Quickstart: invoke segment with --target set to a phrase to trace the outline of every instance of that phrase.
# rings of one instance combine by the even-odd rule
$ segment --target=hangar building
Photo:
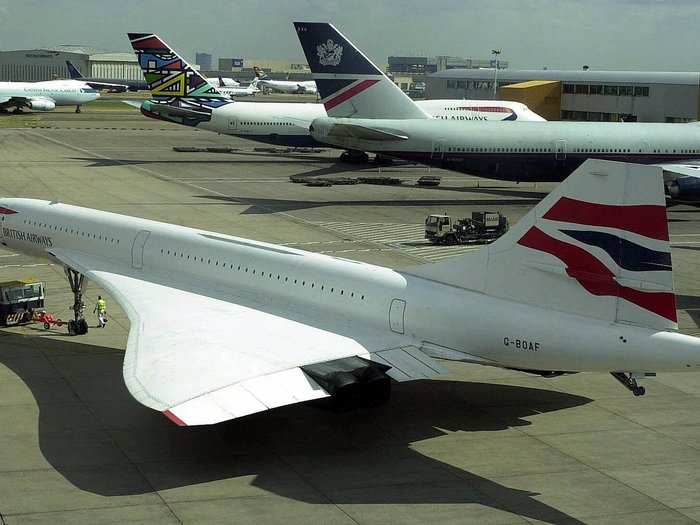
[[[59,46],[55,48],[27,50],[0,51],[0,81],[33,81],[50,80],[56,78],[69,78],[65,60],[69,60],[86,76],[112,78],[123,78],[137,80],[142,79],[142,73],[136,61],[134,53],[101,53],[94,49],[82,46]]]
[[[524,102],[537,112],[563,120],[669,122],[686,122],[700,120],[700,72],[661,72],[566,70],[498,70],[499,97]],[[456,99],[461,98],[489,100],[493,96],[494,69],[452,69],[447,71],[437,72],[426,77],[426,97],[433,99]]]

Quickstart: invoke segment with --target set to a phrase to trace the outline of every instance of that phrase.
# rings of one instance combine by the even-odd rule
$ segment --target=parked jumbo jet
[[[295,28],[329,116],[313,120],[311,132],[318,141],[344,148],[372,152],[489,178],[516,181],[561,181],[590,157],[663,166],[670,196],[683,200],[700,200],[700,180],[693,162],[700,162],[700,124],[670,124],[575,122],[556,122],[542,123],[515,122],[506,127],[489,122],[475,122],[467,127],[451,121],[435,120],[409,98],[360,51],[331,24],[299,22]]]
[[[97,77],[85,77],[75,65],[70,60],[66,60],[66,64],[69,74],[70,79],[84,82],[93,88],[100,90],[106,90],[112,92],[138,91],[140,89],[147,89],[143,80],[136,80],[105,78]]]
[[[273,91],[276,91],[284,93],[303,94],[317,94],[317,89],[314,81],[292,81],[274,80],[268,77],[266,73],[257,66],[254,66],[255,75],[258,80],[258,85],[268,88]]]
[[[290,146],[316,146],[320,144],[309,134],[309,126],[315,118],[327,115],[323,105],[307,103],[259,103],[235,102],[225,97],[221,90],[213,86],[156,35],[148,33],[130,33],[129,37],[153,97],[141,105],[141,112],[147,116],[224,134],[239,136],[262,142]],[[522,104],[511,102],[490,101],[486,112],[482,102],[459,100],[427,101],[418,103],[437,118],[463,121],[484,118],[502,120],[544,120]]]
[[[51,80],[53,81],[30,82],[0,82],[0,111],[4,112],[13,107],[15,113],[20,113],[24,107],[37,111],[52,111],[58,106],[76,106],[76,112],[80,112],[81,105],[99,98],[99,91],[91,87],[85,82],[70,80]]]
[[[636,380],[654,372],[697,369],[700,365],[700,339],[675,332],[677,321],[661,168],[590,159],[495,243],[446,261],[396,270],[226,235],[52,202],[28,199],[0,199],[0,243],[15,251],[45,258],[65,267],[75,299],[75,318],[68,327],[74,334],[87,331],[81,298],[88,278],[108,290],[127,313],[131,324],[123,371],[128,390],[140,403],[162,412],[178,425],[210,424],[293,403],[330,396],[343,406],[379,402],[389,396],[390,380],[428,379],[444,371],[434,358],[509,368],[550,376],[582,371],[608,371],[636,395],[645,393]]]

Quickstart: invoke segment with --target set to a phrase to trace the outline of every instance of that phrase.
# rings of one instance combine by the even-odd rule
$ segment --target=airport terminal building
[[[659,72],[566,70],[498,70],[498,80],[499,98],[524,102],[537,112],[552,120],[671,122],[686,122],[700,120],[700,72]],[[493,97],[494,69],[452,69],[428,75],[426,79],[426,97],[433,99],[452,99],[461,98],[487,100]]]

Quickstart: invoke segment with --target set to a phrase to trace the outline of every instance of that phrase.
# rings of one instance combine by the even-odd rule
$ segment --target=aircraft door
[[[143,230],[138,232],[132,244],[132,268],[137,269],[143,269],[143,258],[144,248],[148,239],[150,235],[150,231]]]
[[[445,139],[439,139],[434,141],[433,142],[432,151],[431,155],[431,159],[443,159],[445,151]]]
[[[555,160],[562,161],[566,159],[566,140],[558,140],[554,142]]]
[[[228,123],[228,129],[231,130],[238,130],[238,119],[234,117],[235,118],[229,118]]]
[[[389,317],[391,331],[401,334],[404,334],[404,321],[406,302],[400,299],[393,299],[390,306]]]

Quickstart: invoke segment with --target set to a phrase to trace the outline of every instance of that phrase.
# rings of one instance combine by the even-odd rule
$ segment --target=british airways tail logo
[[[598,296],[615,296],[675,323],[677,319],[674,293],[666,291],[649,291],[623,285],[618,282],[616,273],[597,257],[581,246],[555,238],[536,226],[532,226],[518,241],[519,245],[550,254],[564,263],[567,275],[576,280],[590,294]],[[542,218],[581,225],[616,229],[658,241],[668,242],[668,232],[665,215],[665,207],[656,205],[619,206],[598,204],[562,197]],[[587,246],[598,248],[605,252],[617,267],[630,272],[668,272],[672,271],[670,251],[653,250],[618,235],[592,230],[560,229],[561,233]]]
[[[316,47],[319,63],[324,66],[336,66],[340,64],[342,58],[343,48],[341,45],[335,43],[332,39],[328,39],[326,42],[321,44]]]

